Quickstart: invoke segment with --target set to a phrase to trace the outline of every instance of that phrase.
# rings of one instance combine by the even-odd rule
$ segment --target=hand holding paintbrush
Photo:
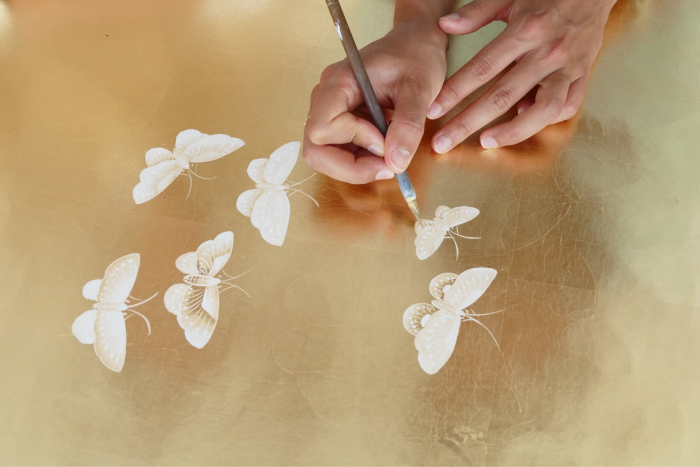
[[[370,113],[364,110],[365,100],[347,59],[329,66],[321,77],[321,81],[312,94],[310,111],[305,133],[304,156],[309,166],[335,179],[357,184],[392,178],[394,174],[404,172],[421,141],[427,108],[439,91],[446,69],[445,53],[447,42],[446,36],[437,26],[437,19],[445,10],[425,11],[403,11],[397,4],[397,22],[393,32],[362,49],[362,59],[370,77],[379,103],[385,109],[394,110],[385,138],[372,122],[357,116]],[[434,8],[435,2],[423,2],[426,8]],[[334,23],[329,21],[332,33],[336,35]],[[339,49],[341,44],[337,38]]]

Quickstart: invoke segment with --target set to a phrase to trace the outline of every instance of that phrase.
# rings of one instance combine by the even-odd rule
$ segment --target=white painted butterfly
[[[246,191],[239,196],[237,202],[237,208],[242,214],[251,218],[253,226],[259,229],[264,240],[273,245],[281,246],[285,239],[290,217],[290,203],[287,195],[290,189],[304,181],[288,185],[284,183],[295,166],[298,157],[301,143],[293,142],[284,145],[273,152],[269,159],[262,158],[251,161],[247,170],[248,175],[256,184],[256,188]],[[299,190],[291,190],[292,194],[298,192],[307,195]]]
[[[156,294],[148,299],[136,304],[128,305],[128,299],[136,279],[140,262],[140,254],[131,254],[118,259],[108,266],[103,279],[97,279],[87,282],[83,288],[83,296],[87,299],[96,301],[92,309],[80,315],[74,322],[72,326],[72,332],[79,341],[84,344],[94,344],[95,352],[102,363],[112,371],[120,372],[124,365],[126,353],[126,328],[125,321],[127,311],[140,316],[146,321],[150,336],[150,323],[143,315],[131,309],[152,299]]]
[[[173,152],[163,148],[150,149],[145,156],[148,167],[141,172],[140,181],[133,190],[133,197],[136,204],[141,204],[152,199],[163,191],[174,181],[176,177],[184,172],[190,177],[190,190],[192,181],[192,175],[202,178],[190,169],[190,164],[212,161],[221,158],[242,147],[245,143],[240,139],[221,134],[207,135],[193,129],[189,129],[178,134]]]
[[[178,322],[184,331],[186,339],[196,348],[203,348],[209,341],[217,325],[219,314],[219,293],[232,288],[237,288],[245,292],[239,287],[228,282],[241,276],[233,277],[229,276],[222,270],[231,256],[234,239],[233,233],[229,231],[218,235],[215,239],[202,243],[196,251],[181,255],[176,261],[176,267],[185,274],[184,283],[174,285],[169,288],[164,297],[165,305],[168,311],[177,316]],[[219,291],[221,284],[228,286],[225,290]],[[224,279],[216,277],[220,272],[224,275]]]
[[[436,211],[434,220],[420,220],[416,222],[415,229],[417,236],[415,241],[416,253],[419,259],[423,260],[435,253],[446,237],[450,236],[454,242],[457,250],[457,258],[459,253],[459,250],[454,236],[470,239],[477,239],[481,237],[465,237],[450,229],[467,222],[479,215],[480,211],[475,208],[464,206],[450,209],[448,206],[439,206]]]
[[[464,310],[480,298],[496,277],[497,271],[489,268],[472,268],[458,275],[450,273],[439,274],[430,282],[429,289],[434,299],[431,304],[422,303],[413,305],[404,312],[403,323],[406,330],[415,336],[414,344],[419,353],[418,360],[421,367],[426,373],[433,375],[443,367],[453,353],[459,332],[461,321],[472,321],[484,327],[498,344],[490,330],[476,318],[496,313],[475,314]]]

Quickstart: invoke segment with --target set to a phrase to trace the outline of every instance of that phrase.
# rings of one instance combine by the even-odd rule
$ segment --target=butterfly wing
[[[97,355],[101,362],[109,369],[115,372],[120,372],[124,364],[126,352],[126,329],[124,316],[121,311],[106,311],[98,310],[96,314],[95,325],[95,335],[94,348]]]
[[[102,280],[100,279],[96,279],[86,283],[82,290],[83,296],[87,299],[94,301],[97,301],[97,299],[101,284]]]
[[[465,206],[452,208],[445,212],[440,216],[445,223],[451,228],[465,223],[472,220],[479,215],[480,211],[476,208]]]
[[[285,239],[290,217],[290,204],[285,191],[267,191],[263,193],[255,203],[251,217],[252,224],[259,229],[264,240],[273,245],[277,246],[281,246]]]
[[[130,254],[116,260],[106,269],[104,278],[101,283],[97,298],[99,302],[107,302],[123,304],[127,299],[134,285],[138,272],[140,261],[140,254]]]
[[[427,315],[431,315],[437,311],[438,309],[432,305],[428,304],[420,303],[411,306],[405,310],[403,317],[403,323],[406,330],[411,334],[415,335],[423,329],[422,320]]]
[[[250,178],[257,184],[265,183],[263,176],[263,172],[269,160],[262,158],[251,161],[248,167],[247,172]]]
[[[164,161],[170,160],[174,160],[174,156],[172,152],[166,149],[162,148],[155,148],[148,150],[145,156],[147,166],[151,167],[156,165]]]
[[[238,197],[236,205],[237,209],[245,216],[250,217],[253,211],[255,203],[262,194],[264,190],[258,189],[252,189],[244,192]]]
[[[171,313],[175,315],[179,314],[182,303],[186,294],[190,287],[189,285],[184,284],[180,283],[172,286],[168,289],[164,297],[164,302],[167,310]]]
[[[199,349],[203,348],[209,341],[217,324],[217,319],[211,316],[203,307],[204,296],[206,292],[203,288],[199,287],[189,286],[183,297],[178,316],[178,323],[185,332],[185,336],[189,343]]]
[[[421,261],[431,256],[439,248],[445,236],[445,231],[436,226],[427,226],[418,231],[415,242],[417,256]]]
[[[273,152],[270,157],[262,173],[265,182],[274,185],[282,185],[287,179],[294,167],[297,161],[301,144],[300,142],[293,142],[284,145]]]
[[[454,283],[445,294],[444,300],[457,309],[462,310],[474,303],[483,294],[493,281],[497,274],[496,270],[489,268],[474,268],[463,272],[459,275]]]
[[[85,312],[76,318],[72,326],[72,334],[83,344],[93,344],[95,340],[95,324],[97,311],[93,309]]]
[[[189,275],[198,274],[197,265],[197,256],[196,252],[190,252],[184,254],[177,258],[176,263],[176,267],[182,272]]]
[[[232,232],[228,231],[220,234],[213,240],[207,241],[201,244],[196,253],[197,257],[197,269],[200,274],[214,276],[219,273],[228,261],[231,255],[234,240],[234,236]]]
[[[414,342],[415,346],[419,353],[418,358],[421,368],[428,374],[433,375],[442,368],[449,359],[454,350],[459,332],[461,320],[458,316],[443,310],[437,310],[429,319],[424,328],[417,333]]]
[[[155,197],[167,188],[182,171],[182,167],[174,160],[166,160],[143,170],[140,175],[140,182],[135,187],[133,191],[133,197],[136,204],[141,204]]]
[[[177,135],[176,140],[175,148],[183,153],[188,147],[209,136],[193,129],[189,129],[181,132]]]
[[[190,137],[177,138],[183,142],[179,147],[176,141],[176,147],[183,152],[185,156],[190,163],[198,163],[212,161],[225,156],[242,147],[245,143],[240,139],[221,134],[211,135],[204,135],[198,132],[201,138],[194,134]]]
[[[202,308],[214,319],[218,320],[219,312],[219,291],[218,286],[207,286],[205,290],[202,302]]]
[[[459,275],[452,273],[444,273],[439,275],[432,279],[429,285],[430,294],[437,299],[443,299],[446,292],[454,283],[457,279]]]

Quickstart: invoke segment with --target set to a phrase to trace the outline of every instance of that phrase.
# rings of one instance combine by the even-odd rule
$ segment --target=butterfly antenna
[[[189,178],[189,186],[188,193],[186,197],[186,201],[191,193],[191,192],[193,181],[192,177],[188,171],[187,173],[186,173]]]
[[[458,259],[459,255],[459,249],[456,240],[450,231],[448,230],[447,234],[448,234],[453,241],[455,245],[456,251],[456,259]]]
[[[500,313],[504,311],[506,309],[504,309],[493,312],[478,314],[471,312],[470,314],[469,312],[465,314],[466,316],[477,317],[486,316]]]
[[[252,271],[252,269],[249,270],[237,276],[233,277],[229,275],[224,271],[222,269],[221,273],[223,273],[227,278],[227,280],[231,280],[236,279]]]
[[[464,236],[460,234],[456,231],[450,231],[450,233],[455,235],[461,238],[470,239],[481,239],[481,237],[470,237]]]
[[[148,334],[150,337],[151,333],[151,328],[149,320],[142,314],[134,310],[129,309],[129,311],[143,318],[147,325],[148,330]],[[134,316],[132,315],[131,315],[129,316]],[[128,319],[128,318],[129,317],[125,318]]]
[[[312,197],[309,195],[300,190],[296,189],[294,189],[293,191],[292,189],[292,194],[298,192],[306,196],[314,202],[317,206],[318,207],[320,207],[319,203]]]
[[[252,298],[245,290],[240,287],[233,284],[228,283],[228,282],[223,281],[221,282],[229,286],[219,292],[222,293],[223,293],[226,291],[232,289],[230,288],[235,288],[241,290],[244,294],[250,298]]]
[[[216,176],[215,176],[211,178],[204,177],[199,175],[194,171],[190,169],[190,173],[199,178],[205,180],[212,180],[216,178]]]
[[[475,322],[487,330],[487,331],[490,335],[496,344],[500,352],[500,346],[498,342],[495,338],[494,336],[487,326],[486,326],[478,320],[468,315],[466,315],[467,320]]]
[[[310,179],[316,175],[316,173],[313,174],[305,179],[299,182],[293,183],[292,185],[288,185],[290,188],[298,185]]]
[[[135,304],[131,305],[129,308],[142,305],[143,304],[151,300],[157,296],[158,294],[158,292],[157,291],[154,295],[145,300]]]

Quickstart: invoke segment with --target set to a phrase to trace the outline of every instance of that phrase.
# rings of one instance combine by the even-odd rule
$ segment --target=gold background
[[[25,0],[0,3],[0,460],[3,464],[476,464],[699,464],[700,398],[698,299],[700,252],[700,106],[700,3],[691,1],[624,1],[615,8],[582,112],[573,121],[555,126],[516,148],[483,151],[473,137],[447,156],[431,155],[428,144],[433,125],[409,171],[425,216],[441,204],[477,206],[482,214],[461,230],[482,240],[459,240],[459,261],[449,240],[426,262],[414,256],[412,219],[394,180],[355,188],[318,176],[302,186],[322,207],[299,195],[292,197],[292,222],[283,248],[271,247],[235,208],[236,196],[253,185],[245,173],[249,161],[301,137],[310,93],[324,67],[344,55],[322,0]],[[483,319],[500,341],[500,353],[484,329],[464,323],[453,357],[439,373],[431,378],[420,370],[412,339],[400,322],[406,306],[428,300],[428,281],[440,272],[459,272],[475,266],[495,267],[500,274],[473,311],[506,311]],[[154,327],[150,338],[141,319],[128,319],[128,356],[122,374],[113,373],[71,335],[72,320],[93,305],[80,294],[84,282],[101,277],[112,260],[129,253],[141,253],[141,267],[133,294],[142,298],[159,291],[158,298],[140,308]],[[234,253],[225,269],[231,276],[253,269],[237,281],[253,298],[232,290],[222,296],[219,327],[204,350],[192,348],[161,300],[169,285],[182,281],[174,259],[228,229],[235,233]],[[216,180],[196,180],[186,200],[188,181],[181,177],[153,201],[137,207],[130,196],[150,147],[173,147],[177,132],[190,128],[242,138],[248,145],[228,156],[199,166],[198,173]],[[382,36],[391,26],[393,1],[344,0],[346,14],[360,46]],[[494,24],[473,36],[454,39],[449,56],[452,73],[502,28]],[[295,182],[313,173],[300,160],[290,178]]]

